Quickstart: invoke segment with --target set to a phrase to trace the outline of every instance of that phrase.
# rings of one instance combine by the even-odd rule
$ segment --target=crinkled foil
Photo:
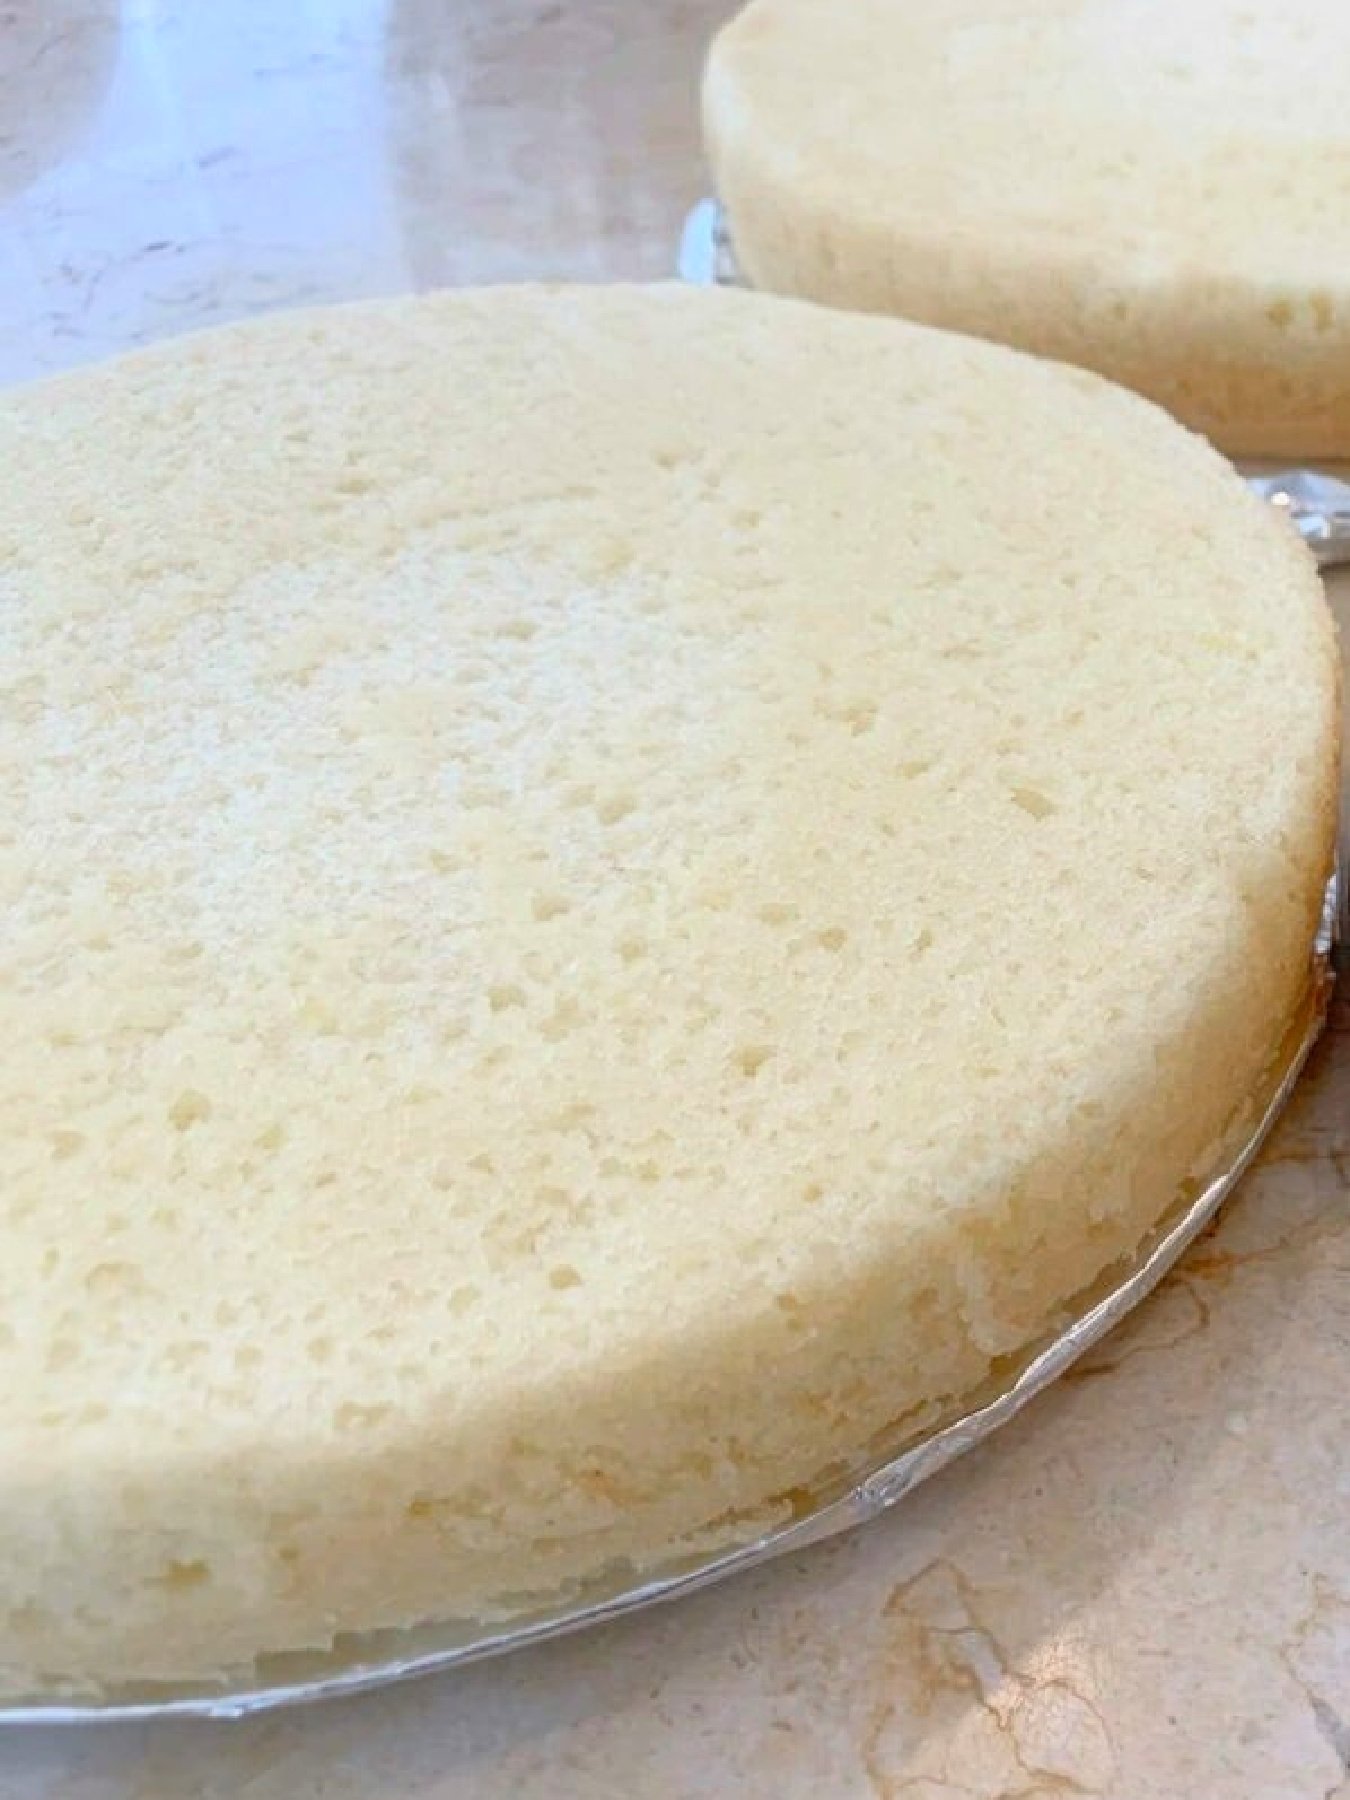
[[[1320,471],[1297,469],[1268,473],[1249,473],[1248,486],[1278,509],[1286,513],[1322,568],[1350,564],[1350,484]],[[694,285],[743,286],[724,212],[716,200],[706,199],[696,204],[686,219],[679,246],[677,268],[681,280]]]
[[[1276,508],[1285,512],[1313,553],[1321,569],[1350,564],[1350,484],[1318,471],[1297,469],[1271,474],[1248,474],[1248,485]]]
[[[1164,1219],[1128,1265],[1117,1266],[1072,1305],[1065,1326],[1009,1361],[959,1415],[878,1456],[875,1466],[799,1501],[792,1518],[749,1542],[690,1558],[659,1573],[608,1577],[508,1622],[460,1621],[340,1639],[330,1651],[264,1658],[252,1669],[216,1686],[149,1684],[90,1698],[59,1694],[0,1704],[0,1723],[71,1723],[168,1716],[229,1718],[380,1687],[543,1641],[683,1595],[869,1521],[1005,1423],[1131,1311],[1153,1288],[1216,1214],[1247,1168],[1279,1115],[1325,1022],[1334,979],[1333,959],[1342,932],[1343,883],[1331,877],[1312,954],[1306,1002],[1273,1067],[1267,1091],[1254,1102],[1260,1110],[1203,1190]]]
[[[693,285],[742,285],[742,279],[737,266],[725,215],[718,201],[708,197],[696,203],[685,220],[677,255],[677,272],[680,280]]]
[[[505,1622],[458,1621],[340,1639],[330,1651],[262,1658],[255,1667],[216,1685],[147,1684],[90,1697],[58,1693],[0,1704],[0,1723],[71,1723],[168,1716],[241,1717],[278,1707],[367,1690],[534,1644],[683,1595],[868,1521],[1000,1427],[1126,1316],[1154,1287],[1215,1215],[1248,1167],[1290,1094],[1328,1014],[1345,883],[1332,877],[1312,953],[1306,1002],[1275,1062],[1266,1091],[1254,1100],[1255,1122],[1230,1149],[1205,1188],[1166,1217],[1127,1266],[1117,1266],[1067,1309],[1068,1323],[1008,1362],[957,1415],[909,1441],[881,1449],[868,1473],[840,1478],[797,1502],[792,1517],[750,1541],[688,1557],[658,1573],[612,1575]],[[1263,478],[1266,497],[1285,507],[1315,547],[1323,540],[1350,561],[1350,489],[1307,471]],[[689,281],[726,282],[737,280],[717,205],[709,200],[692,213],[681,245],[680,274]]]

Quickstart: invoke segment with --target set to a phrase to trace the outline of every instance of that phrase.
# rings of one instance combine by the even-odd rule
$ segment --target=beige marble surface
[[[1350,1017],[1344,999],[1289,1117],[1218,1229],[1131,1323],[1002,1435],[870,1530],[660,1613],[444,1680],[253,1724],[13,1732],[0,1739],[0,1800],[363,1800],[583,1796],[662,1800],[718,1794],[928,1800],[1100,1795],[1122,1800],[1304,1800],[1350,1793]],[[691,101],[699,44],[724,5],[708,0],[0,0],[0,381],[258,308],[471,279],[666,273],[684,208],[701,189]]]

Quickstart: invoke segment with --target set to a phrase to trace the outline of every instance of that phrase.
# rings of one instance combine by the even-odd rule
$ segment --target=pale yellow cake
[[[1331,624],[1305,551],[1216,455],[1147,404],[1091,377],[927,329],[757,296],[668,287],[484,291],[288,316],[195,338],[9,395],[0,406],[0,738],[5,800],[0,891],[0,1664],[9,1693],[192,1676],[426,1617],[494,1617],[602,1569],[658,1567],[676,1546],[730,1540],[785,1514],[791,1496],[960,1399],[1141,1238],[1247,1124],[1308,987],[1309,950],[1332,849],[1336,686]]]
[[[1293,0],[1272,7],[1247,0],[753,0],[713,43],[703,95],[706,136],[717,189],[728,210],[737,258],[751,281],[766,288],[966,330],[1091,367],[1146,393],[1233,452],[1350,456],[1350,5],[1344,0]]]

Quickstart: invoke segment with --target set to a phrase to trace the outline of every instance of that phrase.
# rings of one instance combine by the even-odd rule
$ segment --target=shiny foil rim
[[[1112,1270],[1073,1304],[1075,1313],[1060,1330],[1023,1350],[960,1414],[883,1457],[864,1476],[850,1475],[838,1492],[820,1491],[809,1508],[746,1544],[685,1559],[678,1568],[637,1580],[597,1582],[542,1609],[501,1622],[460,1621],[340,1639],[329,1652],[264,1657],[250,1670],[216,1684],[143,1684],[90,1697],[61,1694],[0,1703],[0,1724],[75,1724],[177,1717],[239,1718],[288,1706],[376,1689],[542,1642],[680,1597],[871,1520],[1012,1418],[1140,1303],[1212,1220],[1251,1163],[1282,1110],[1327,1019],[1334,982],[1335,951],[1343,933],[1346,871],[1330,877],[1313,947],[1306,1004],[1287,1035],[1256,1120],[1200,1193],[1165,1216],[1129,1263]]]

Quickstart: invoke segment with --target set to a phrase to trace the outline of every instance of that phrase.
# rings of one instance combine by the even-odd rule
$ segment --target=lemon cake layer
[[[8,395],[0,406],[0,750],[7,801],[0,857],[0,1668],[7,1691],[192,1676],[426,1617],[492,1617],[607,1568],[649,1569],[680,1548],[742,1536],[783,1515],[792,1493],[964,1395],[1142,1237],[1240,1126],[1300,1005],[1334,827],[1336,663],[1329,618],[1305,550],[1214,453],[1145,402],[1087,375],[916,326],[756,295],[667,288],[490,290],[283,316],[185,340]]]
[[[1262,7],[1238,0],[755,0],[715,40],[705,80],[705,127],[717,188],[729,212],[737,258],[754,284],[850,307],[891,312],[971,332],[1094,368],[1149,395],[1233,452],[1350,456],[1350,117],[1350,8],[1331,0]]]

